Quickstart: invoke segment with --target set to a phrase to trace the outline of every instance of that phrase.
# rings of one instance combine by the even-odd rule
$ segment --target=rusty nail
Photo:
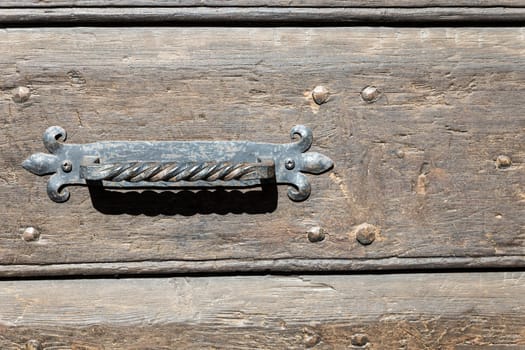
[[[39,239],[40,235],[40,233],[36,228],[32,227],[28,227],[23,231],[22,235],[22,239],[27,242],[31,241],[35,241]]]
[[[365,346],[369,341],[368,336],[365,334],[354,334],[351,338],[351,344],[355,346]]]
[[[364,223],[358,226],[357,226],[355,230],[356,234],[356,238],[359,243],[363,245],[369,245],[374,241],[376,237],[379,233],[379,228],[373,225],[366,223]]]
[[[24,86],[21,86],[13,90],[12,97],[13,101],[17,103],[22,103],[28,100],[31,94],[29,88]]]
[[[320,105],[324,103],[328,100],[329,95],[329,91],[323,86],[317,86],[313,89],[312,93],[312,97],[316,104]]]
[[[308,240],[313,243],[323,241],[325,238],[325,230],[319,227],[314,227],[308,231]]]
[[[62,170],[67,173],[68,171],[69,173],[72,169],[72,165],[71,161],[67,160],[65,160],[62,164]]]
[[[506,168],[510,166],[511,166],[512,162],[510,157],[506,155],[499,155],[496,159],[496,167],[499,168]]]
[[[377,88],[374,86],[365,86],[367,87],[363,88],[360,94],[362,99],[366,102],[368,103],[372,103],[378,100],[381,96],[381,91]]]
[[[42,350],[43,348],[40,342],[36,340],[30,340],[25,343],[25,350]]]

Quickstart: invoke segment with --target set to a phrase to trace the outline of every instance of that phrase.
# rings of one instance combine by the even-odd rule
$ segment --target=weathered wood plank
[[[324,349],[359,348],[358,343],[370,349],[517,349],[525,347],[525,307],[522,301],[525,290],[525,274],[521,272],[477,273],[329,276],[264,276],[146,279],[0,281],[0,345],[2,349],[20,348],[29,340],[39,341],[45,349],[72,348],[82,349],[207,348],[251,349],[256,348],[299,348],[312,347]]]
[[[67,25],[113,25],[117,23],[122,25],[151,24],[169,25],[184,24],[217,26],[223,24],[252,25],[256,23],[291,25],[351,25],[382,25],[386,24],[397,25],[409,24],[476,23],[516,25],[525,23],[525,7],[421,7],[417,8],[399,7],[390,8],[386,7],[326,7],[322,8],[308,7],[288,8],[284,7],[207,7],[104,7],[6,8],[0,10],[0,24],[7,25],[43,26],[56,24]]]
[[[175,7],[198,6],[229,7],[332,7],[444,7],[493,7],[498,6],[521,7],[525,7],[525,2],[522,0],[265,0],[267,1],[259,0],[48,0],[44,1],[38,0],[5,0],[0,3],[0,7],[10,8],[37,7],[109,7],[113,6],[126,7]]]
[[[77,273],[99,273],[114,268],[121,272],[160,272],[256,270],[327,270],[428,267],[524,266],[524,198],[525,120],[523,116],[525,29],[521,28],[359,28],[94,28],[12,29],[0,32],[1,113],[0,142],[0,274]],[[314,149],[329,155],[337,164],[331,173],[312,177],[312,198],[299,204],[286,199],[286,187],[261,191],[102,193],[73,187],[70,201],[61,205],[51,202],[44,191],[47,179],[34,176],[19,167],[23,159],[34,152],[44,151],[40,135],[49,125],[62,125],[69,133],[69,142],[77,143],[119,139],[129,140],[218,139],[288,143],[288,130],[297,123],[314,128]],[[365,247],[356,241],[356,230],[365,222],[381,230],[373,243]],[[364,103],[359,92],[367,85],[375,85],[384,93],[376,103]],[[315,85],[323,85],[332,93],[327,103],[317,106],[309,95]],[[28,86],[32,94],[26,102],[14,102],[11,92],[20,86]],[[34,227],[41,233],[38,241],[23,241],[21,234],[26,227]],[[320,227],[327,233],[324,241],[311,243],[306,232]],[[495,160],[500,154],[511,157],[512,166],[498,169]]]

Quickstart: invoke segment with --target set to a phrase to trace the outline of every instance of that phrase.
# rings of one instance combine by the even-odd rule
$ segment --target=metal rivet
[[[21,86],[13,90],[12,94],[12,98],[14,102],[18,103],[22,103],[28,100],[31,94],[29,87]]]
[[[288,159],[285,161],[285,165],[286,169],[290,170],[294,169],[295,165],[295,161],[292,159]]]
[[[40,235],[40,233],[36,228],[32,227],[28,227],[23,231],[22,235],[22,239],[27,242],[31,241],[35,241],[39,239]]]
[[[367,223],[363,223],[355,228],[355,236],[358,242],[363,245],[369,245],[373,242],[380,231],[379,228],[373,225]]]
[[[366,86],[361,92],[361,97],[364,101],[368,103],[372,103],[376,101],[380,98],[382,94],[380,90],[374,86]]]
[[[316,86],[312,91],[312,97],[316,104],[320,105],[324,103],[328,100],[329,95],[330,95],[328,90],[323,86]]]
[[[311,243],[323,241],[325,238],[325,230],[319,227],[315,227],[311,229],[307,232],[308,239]]]
[[[365,334],[354,334],[351,338],[351,344],[355,346],[365,346],[369,341],[368,336]]]
[[[30,340],[25,343],[25,350],[42,350],[43,348],[40,342],[36,340]]]
[[[405,154],[403,150],[398,149],[398,150],[395,151],[395,155],[399,158],[401,159],[405,157]]]
[[[496,167],[499,168],[506,168],[510,166],[511,166],[512,162],[510,157],[505,155],[499,155],[496,159]]]
[[[72,169],[72,165],[71,161],[67,160],[65,160],[62,164],[62,170],[65,172],[70,172]]]

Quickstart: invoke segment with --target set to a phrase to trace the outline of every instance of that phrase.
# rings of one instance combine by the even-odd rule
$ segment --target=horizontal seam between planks
[[[525,22],[525,7],[423,7],[419,8],[387,7],[368,8],[364,7],[236,7],[185,6],[187,7],[94,7],[6,8],[0,9],[0,24],[24,25],[45,23],[50,24],[81,24],[88,25],[92,23],[105,24],[125,24],[140,25],[165,23],[165,25],[180,23],[197,25],[202,24],[212,24],[245,23],[252,26],[263,23],[286,25],[304,25],[309,24],[334,26],[338,23],[357,24],[394,24],[401,25],[405,23],[456,23],[467,22],[470,26],[474,23],[493,23]]]

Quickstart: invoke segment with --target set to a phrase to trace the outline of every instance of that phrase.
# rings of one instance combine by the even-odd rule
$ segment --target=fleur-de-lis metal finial
[[[64,187],[68,185],[85,185],[96,184],[111,188],[126,189],[133,188],[156,187],[165,189],[180,187],[247,187],[274,183],[292,185],[288,191],[289,198],[295,201],[305,200],[310,195],[311,189],[307,176],[303,173],[320,174],[333,167],[333,161],[325,155],[315,152],[307,152],[313,141],[312,131],[305,126],[297,125],[292,128],[290,134],[293,142],[286,144],[259,143],[246,141],[160,141],[156,142],[140,141],[131,142],[119,141],[106,141],[84,144],[65,144],[66,131],[58,126],[52,126],[45,131],[43,138],[44,145],[51,154],[37,153],[33,154],[22,163],[23,167],[34,174],[42,176],[52,174],[47,186],[47,194],[54,202],[65,202],[69,197],[69,192]]]

